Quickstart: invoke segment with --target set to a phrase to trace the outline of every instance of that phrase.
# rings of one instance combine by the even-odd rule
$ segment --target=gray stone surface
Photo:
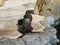
[[[19,39],[11,39],[7,38],[3,37],[5,38],[0,39],[0,45],[25,45],[22,39],[17,40]]]
[[[55,44],[59,41],[58,40],[56,36],[56,30],[53,28],[48,28],[44,29],[44,32],[38,33],[28,33],[21,38],[14,39],[10,39],[5,37],[0,39],[0,45],[57,45]]]

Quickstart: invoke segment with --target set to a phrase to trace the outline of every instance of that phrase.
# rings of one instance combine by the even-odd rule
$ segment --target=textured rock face
[[[4,5],[4,1],[6,0],[0,0],[0,7]]]
[[[44,20],[45,17],[43,16],[36,15],[32,15],[33,19],[32,22],[31,26],[32,24],[33,30],[31,31],[36,32],[44,32],[44,30],[42,30],[46,27],[44,25],[40,24],[40,21]]]
[[[21,38],[15,39],[3,38],[0,39],[0,45],[56,45],[57,40],[58,41],[56,37],[56,30],[53,28],[45,28],[44,30],[46,31],[44,33],[40,32],[42,33],[29,33],[25,35]]]
[[[59,9],[60,5],[60,1],[58,0],[45,0],[46,4],[43,4],[42,11],[41,10],[40,15],[43,15],[47,17],[48,16],[52,16],[55,20],[60,18],[60,13],[59,15],[60,10],[59,12],[60,8]]]

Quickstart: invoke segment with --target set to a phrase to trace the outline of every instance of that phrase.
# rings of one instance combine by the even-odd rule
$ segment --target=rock
[[[6,0],[0,0],[0,7],[4,5],[4,1]]]
[[[44,29],[45,28],[42,24],[41,25],[39,21],[41,21],[46,17],[37,15],[32,15],[33,19],[32,20],[32,24],[31,24],[33,28],[33,30],[31,31],[36,32],[44,32],[43,28]]]
[[[13,39],[11,39],[4,37],[5,38],[1,38],[0,41],[0,45],[25,45],[22,39],[17,40]]]
[[[55,33],[56,35],[56,30],[53,28],[45,28],[45,31],[42,33],[43,32],[39,33],[29,33],[25,35],[21,38],[15,39],[10,39],[5,37],[0,39],[0,45],[3,45],[1,44],[6,45],[4,44],[9,45],[56,45],[57,41],[58,43],[58,38],[57,40]],[[53,32],[54,32],[54,33],[53,34]]]
[[[46,16],[34,15],[35,14],[32,15],[33,21],[31,22],[38,22],[44,19],[45,17]]]
[[[42,43],[39,35],[39,33],[34,33],[36,34],[31,34],[33,35],[29,34],[25,35],[23,38],[23,39],[26,43],[26,45],[41,45],[39,44],[44,45],[43,42]],[[29,35],[29,36],[28,37],[28,35]]]
[[[16,39],[18,37],[22,35],[22,33],[21,35],[18,31],[12,30],[0,30],[0,38],[5,37],[7,37],[12,39]]]
[[[45,16],[47,17],[52,16],[55,20],[60,18],[60,10],[59,12],[60,8],[59,9],[60,5],[60,1],[58,0],[45,0],[46,4],[43,4],[42,8],[42,12],[41,10],[40,15]]]
[[[42,20],[40,22],[43,26],[48,27],[53,27],[55,19],[51,16],[47,17],[46,17]]]
[[[44,30],[45,26],[41,25],[40,22],[33,22],[32,25],[33,29],[32,32],[44,32]]]

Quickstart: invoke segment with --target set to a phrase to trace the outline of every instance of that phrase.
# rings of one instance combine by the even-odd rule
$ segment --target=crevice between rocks
[[[22,38],[23,41],[25,45],[27,45],[26,41]]]
[[[53,23],[55,23],[54,28],[56,29],[57,33],[56,32],[57,37],[59,40],[59,42],[57,42],[57,45],[60,45],[60,19],[57,20]]]

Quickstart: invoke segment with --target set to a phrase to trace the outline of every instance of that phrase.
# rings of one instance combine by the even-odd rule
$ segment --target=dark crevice
[[[27,45],[26,41],[22,38],[23,41],[25,45]]]
[[[56,33],[58,40],[59,38],[59,43],[58,41],[57,45],[60,45],[60,19],[57,20],[53,23],[55,23],[54,28],[56,29],[57,33]]]
[[[58,39],[60,40],[60,19],[56,20],[55,23],[54,28],[56,28],[57,33],[56,34]]]

